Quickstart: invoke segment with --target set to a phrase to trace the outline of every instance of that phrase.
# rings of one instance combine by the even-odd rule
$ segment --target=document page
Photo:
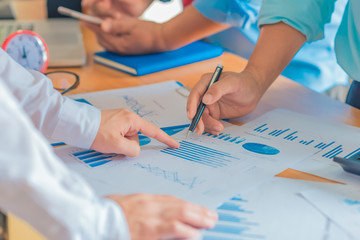
[[[125,88],[102,91],[81,94],[69,95],[70,98],[86,102],[102,110],[122,108],[126,108],[132,111],[148,121],[160,127],[164,127],[185,124],[189,124],[190,122],[187,118],[186,107],[187,99],[189,92],[181,83],[174,81],[169,81],[160,83],[129,88]]]
[[[278,137],[271,138],[263,137],[264,122],[278,124],[272,120],[274,114],[271,113],[242,126],[232,125],[224,122],[225,128],[224,132],[217,136],[205,133],[200,136],[193,134],[188,140],[184,139],[188,128],[183,125],[170,127],[163,129],[180,142],[181,147],[177,149],[170,149],[155,140],[140,135],[140,144],[142,148],[140,155],[134,159],[118,155],[96,153],[91,150],[86,150],[70,147],[58,148],[54,150],[65,162],[70,168],[81,173],[90,182],[100,195],[115,193],[125,194],[139,192],[166,194],[170,194],[214,209],[226,199],[236,194],[244,193],[294,164],[313,155],[317,149],[308,149],[304,144],[296,144],[284,143],[280,137],[292,134],[278,131]]]
[[[307,200],[315,207],[326,216],[334,222],[338,224],[340,228],[344,230],[351,235],[353,239],[358,239],[360,235],[360,191],[357,187],[350,185],[346,186],[339,186],[335,188],[334,186],[327,188],[308,189],[308,190],[301,191],[301,195]]]
[[[318,118],[306,115],[278,109],[267,114],[269,121],[264,120],[257,130],[257,134],[267,139],[273,140],[277,139],[287,146],[292,147],[300,145],[304,147],[304,151],[311,151],[316,150],[316,154],[290,167],[322,177],[346,183],[359,184],[360,188],[360,176],[345,172],[339,164],[333,161],[333,157],[337,156],[345,158],[349,158],[355,154],[360,152],[360,129],[355,127],[350,126],[335,122],[328,121]]]

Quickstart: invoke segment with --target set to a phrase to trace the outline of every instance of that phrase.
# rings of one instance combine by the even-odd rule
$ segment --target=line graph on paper
[[[143,118],[146,117],[156,117],[157,115],[157,113],[155,111],[147,109],[147,106],[143,104],[142,104],[135,98],[130,96],[124,95],[126,96],[122,96],[122,97],[126,104],[128,108],[138,115]]]
[[[145,170],[147,172],[156,176],[162,177],[163,179],[177,183],[189,189],[193,189],[196,185],[200,184],[203,182],[198,178],[200,177],[183,177],[176,171],[169,171],[156,166],[152,166],[151,164],[144,164],[136,163],[132,166]]]

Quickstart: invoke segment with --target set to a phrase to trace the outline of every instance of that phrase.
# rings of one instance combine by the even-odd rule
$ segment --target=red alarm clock
[[[49,60],[49,54],[47,46],[44,40],[37,34],[31,31],[25,30],[20,30],[12,34],[7,37],[2,46],[2,47],[14,60],[25,68],[28,69],[39,71],[44,73],[47,68]]]

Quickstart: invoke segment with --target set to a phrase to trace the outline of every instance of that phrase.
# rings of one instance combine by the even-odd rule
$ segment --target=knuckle
[[[169,231],[173,234],[177,234],[179,231],[180,230],[180,226],[178,222],[174,221],[170,221],[169,224]]]

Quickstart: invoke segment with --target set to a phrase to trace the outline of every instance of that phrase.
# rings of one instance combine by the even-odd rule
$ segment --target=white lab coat
[[[0,49],[0,125],[1,129],[0,138],[0,209],[5,212],[10,212],[27,221],[47,238],[52,239],[129,239],[129,233],[126,221],[121,208],[111,200],[99,198],[88,184],[76,173],[69,170],[54,153],[48,142],[44,137],[55,139],[78,147],[89,148],[95,138],[100,122],[100,111],[90,105],[79,103],[62,96],[52,88],[51,81],[40,73],[26,70],[12,60],[4,51]]]

